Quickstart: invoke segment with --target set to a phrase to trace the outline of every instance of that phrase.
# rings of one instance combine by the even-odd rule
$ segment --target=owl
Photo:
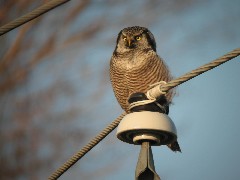
[[[162,59],[157,55],[156,48],[156,43],[153,34],[145,27],[134,26],[132,27],[125,28],[119,32],[117,39],[117,43],[114,51],[110,61],[110,77],[114,93],[122,109],[129,113],[129,99],[135,94],[139,92],[145,94],[149,90],[149,86],[160,81],[170,81],[172,77],[166,65]],[[166,94],[161,96],[157,101],[161,106],[165,108],[166,115],[168,113],[168,107],[172,100],[174,94],[173,91],[170,91]],[[173,143],[167,146],[174,151],[181,151],[177,141]],[[159,112],[162,112],[162,109],[159,109]]]

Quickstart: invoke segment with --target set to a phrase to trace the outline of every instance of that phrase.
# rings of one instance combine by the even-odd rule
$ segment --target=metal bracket
[[[140,152],[136,169],[135,174],[135,180],[160,180],[160,178],[158,174],[155,171],[153,156],[150,144],[149,142],[143,142],[141,146],[141,148]]]

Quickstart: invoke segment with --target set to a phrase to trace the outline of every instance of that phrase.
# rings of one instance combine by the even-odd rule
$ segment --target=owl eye
[[[136,40],[139,40],[137,41],[141,40],[141,37],[140,36],[136,36]]]
[[[125,37],[123,37],[123,40],[126,41],[128,39]]]

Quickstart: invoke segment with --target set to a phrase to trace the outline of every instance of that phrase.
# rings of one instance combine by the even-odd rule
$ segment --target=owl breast
[[[171,79],[168,69],[161,58],[159,58],[155,51],[149,50],[148,52],[144,51],[140,53],[134,54],[135,53],[129,54],[131,53],[113,55],[110,64],[110,77],[114,92],[117,99],[122,108],[127,112],[129,105],[128,100],[129,96],[133,93],[140,92],[146,93],[149,88],[149,85],[161,81],[170,81]],[[170,91],[166,96],[169,102],[171,101],[172,95]]]

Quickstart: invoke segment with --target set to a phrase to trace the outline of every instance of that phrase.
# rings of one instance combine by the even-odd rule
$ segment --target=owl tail
[[[175,141],[172,143],[167,145],[172,151],[177,152],[177,151],[181,152],[181,149],[177,141]]]

